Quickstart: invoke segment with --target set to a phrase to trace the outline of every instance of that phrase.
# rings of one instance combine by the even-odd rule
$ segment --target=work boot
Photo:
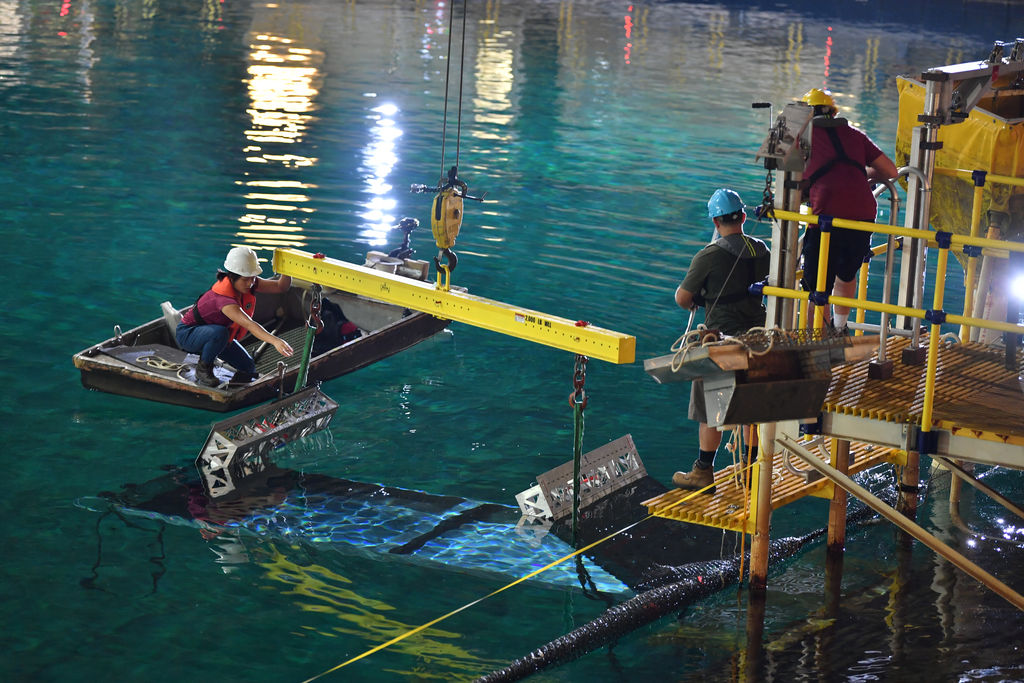
[[[215,387],[220,384],[220,380],[213,374],[213,366],[199,361],[195,367],[195,380],[197,384],[210,387]]]
[[[229,384],[234,385],[238,385],[247,384],[255,381],[260,377],[259,373],[254,371],[244,371],[240,370],[235,372],[229,381]]]
[[[712,465],[706,465],[699,460],[696,460],[690,472],[686,473],[682,472],[677,472],[673,475],[672,480],[673,484],[680,489],[689,490],[699,490],[713,484],[714,480],[714,471]],[[702,492],[708,494],[714,494],[716,490],[715,485],[710,488]]]

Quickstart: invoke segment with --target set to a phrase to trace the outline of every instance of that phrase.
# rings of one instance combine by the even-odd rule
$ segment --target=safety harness
[[[856,168],[867,177],[866,169],[864,165],[850,158],[843,147],[837,130],[838,126],[848,126],[846,119],[827,119],[823,121],[815,120],[812,125],[825,130],[835,152],[835,156],[829,160],[803,181],[803,189],[804,193],[808,192],[813,184],[830,171],[838,163],[845,163]]]
[[[750,284],[757,282],[757,273],[756,269],[758,253],[754,243],[750,241],[746,235],[742,233],[743,247],[739,248],[724,237],[720,237],[712,245],[736,257],[737,261],[734,267],[738,266],[740,262],[745,262],[746,272],[745,284],[743,284],[742,289],[730,294],[724,294],[724,289],[713,299],[716,305],[735,303],[750,298],[760,299],[762,295],[758,294],[751,294],[748,289]],[[705,300],[712,297],[699,297]]]

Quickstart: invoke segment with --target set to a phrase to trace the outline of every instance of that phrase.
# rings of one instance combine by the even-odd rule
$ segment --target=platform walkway
[[[1018,353],[1016,367],[1007,370],[1004,351],[974,343],[940,342],[931,433],[932,453],[964,461],[1024,469],[1024,363]],[[893,336],[887,341],[889,357],[895,359],[892,376],[883,380],[869,377],[870,359],[836,367],[822,408],[821,435],[803,438],[806,447],[828,461],[832,437],[851,441],[851,475],[883,463],[905,464],[908,450],[918,450],[925,381],[926,364],[907,364],[901,360],[911,341]],[[756,490],[746,497],[736,472],[742,466],[734,464],[716,472],[716,492],[712,496],[674,489],[643,503],[651,515],[753,534]],[[831,498],[834,484],[826,479],[809,480],[813,475],[802,472],[798,464],[786,465],[788,454],[780,449],[773,458],[772,510],[808,496]],[[796,422],[779,424],[779,429],[796,437]],[[758,464],[748,470],[756,483]]]

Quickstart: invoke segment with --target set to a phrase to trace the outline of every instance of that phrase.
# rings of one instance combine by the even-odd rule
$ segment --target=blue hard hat
[[[714,192],[708,202],[708,217],[715,218],[733,213],[743,210],[745,207],[739,195],[733,190],[724,188],[720,188]]]

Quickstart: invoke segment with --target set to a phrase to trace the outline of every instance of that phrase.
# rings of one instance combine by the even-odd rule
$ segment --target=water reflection
[[[9,87],[20,84],[23,80],[15,64],[15,59],[19,52],[19,42],[18,38],[24,31],[26,24],[25,17],[21,11],[18,0],[0,0],[0,26],[4,26],[5,30],[0,33],[0,86]]]
[[[393,188],[387,179],[397,162],[396,141],[402,135],[402,131],[396,124],[395,117],[399,111],[396,105],[389,103],[382,103],[371,110],[369,119],[373,122],[369,132],[369,140],[363,151],[363,164],[360,170],[365,174],[366,191],[370,197],[361,215],[367,223],[361,231],[361,235],[372,245],[380,245],[386,242],[388,233],[396,222],[394,211],[398,201],[389,196]]]
[[[513,121],[514,111],[510,97],[514,80],[514,52],[509,46],[513,41],[515,36],[509,31],[492,31],[485,34],[480,46],[474,67],[476,94],[472,102],[476,125],[472,129],[471,134],[475,139],[492,141],[507,140],[509,124]]]
[[[302,231],[314,212],[308,192],[316,187],[287,173],[314,166],[319,160],[303,152],[299,144],[305,141],[311,123],[315,120],[316,102],[322,80],[321,66],[325,57],[322,52],[297,45],[294,40],[266,32],[256,34],[251,45],[248,86],[250,104],[246,111],[250,119],[250,127],[244,132],[249,143],[243,150],[246,162],[253,167],[245,173],[250,178],[239,182],[245,189],[246,213],[239,218],[242,227],[235,235],[254,248],[303,247],[308,243]]]

